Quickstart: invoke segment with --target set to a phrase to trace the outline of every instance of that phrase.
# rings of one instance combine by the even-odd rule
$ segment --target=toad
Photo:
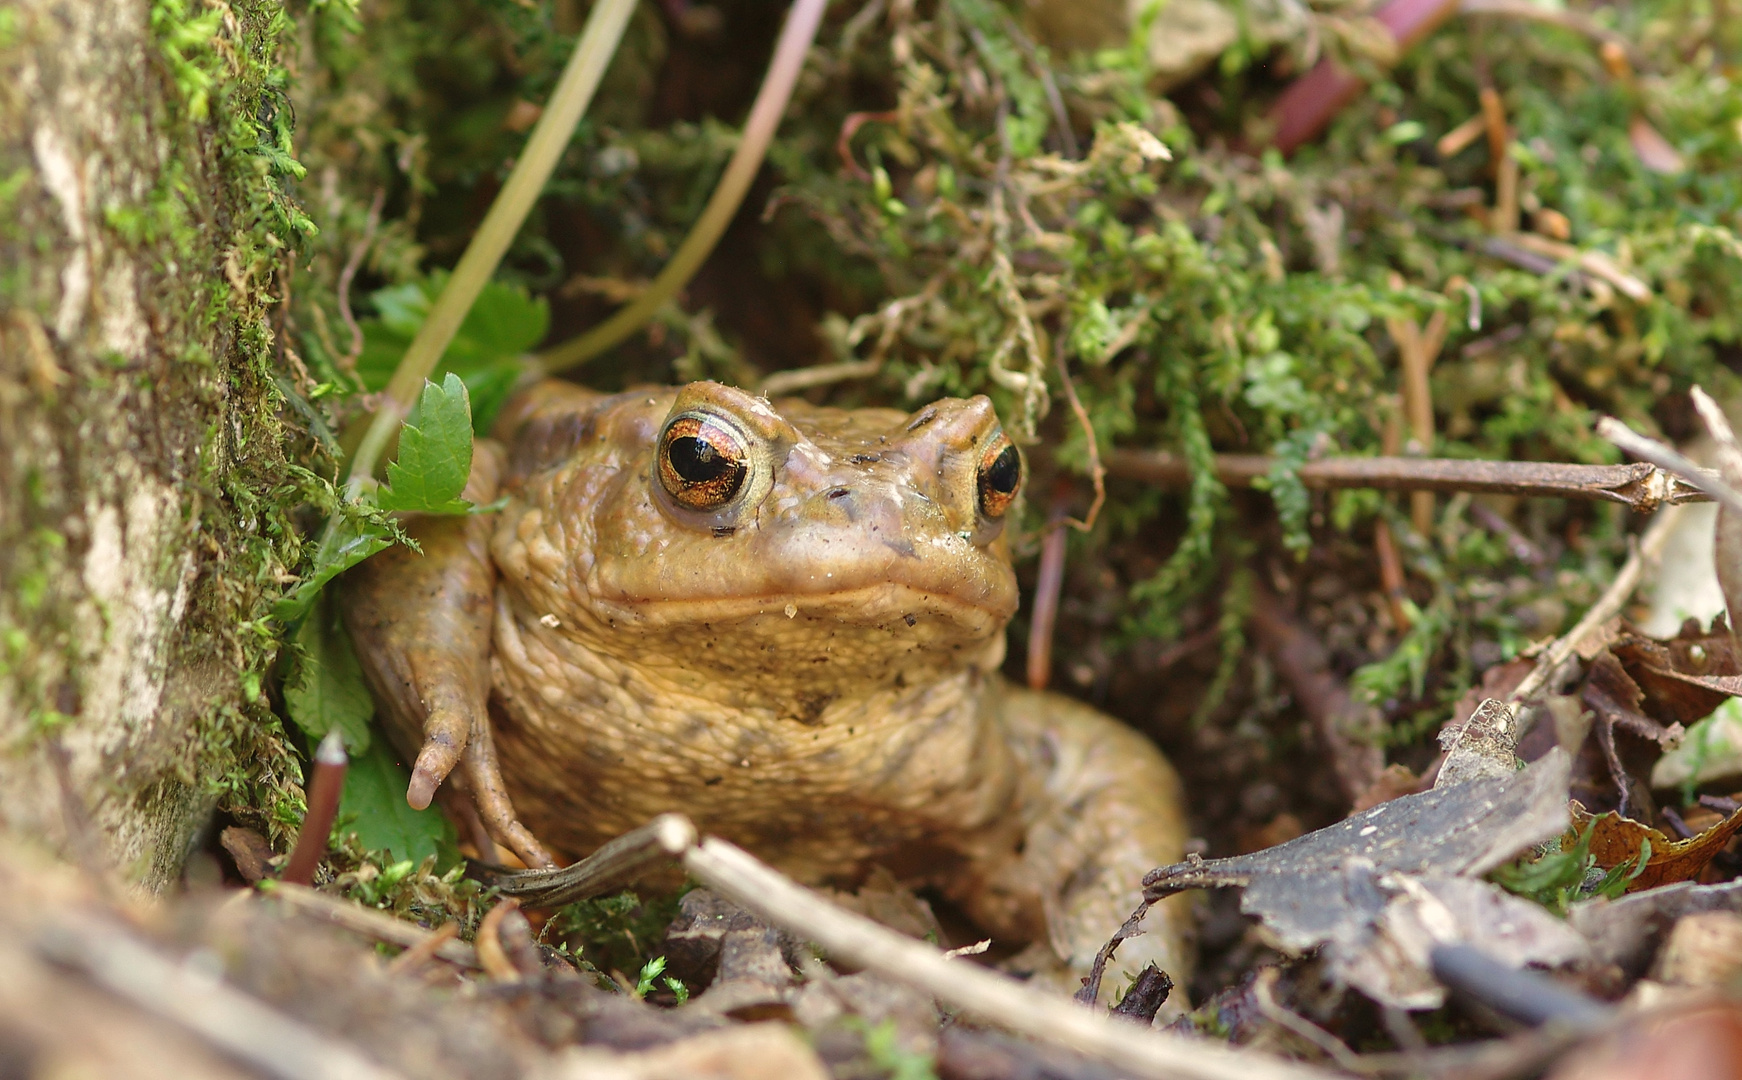
[[[423,552],[393,548],[349,573],[343,592],[344,615],[391,738],[414,764],[407,801],[425,808],[444,781],[459,791],[493,839],[535,868],[580,855],[666,811],[679,811],[807,884],[851,888],[879,865],[910,885],[935,890],[993,939],[1030,945],[1009,964],[1070,988],[1138,901],[1144,872],[1182,858],[1184,822],[1177,776],[1148,739],[1074,699],[1010,686],[998,673],[1019,591],[1009,555],[1008,516],[1023,476],[1022,460],[986,397],[941,400],[914,413],[770,402],[715,382],[607,396],[549,381],[520,394],[476,449],[466,497],[478,503],[506,500],[497,514],[406,519]],[[1162,905],[1115,960],[1132,975],[1150,960],[1184,978],[1186,910]]]

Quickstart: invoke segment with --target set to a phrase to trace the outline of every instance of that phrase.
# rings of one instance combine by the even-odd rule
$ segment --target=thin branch
[[[355,933],[409,949],[424,946],[433,933],[405,920],[300,886],[268,881],[261,884],[262,895],[281,902],[304,913],[338,925]],[[436,944],[433,954],[452,963],[472,969],[480,968],[473,946],[462,941],[450,940]]]
[[[171,960],[118,926],[92,918],[58,921],[44,931],[34,944],[41,955],[77,970],[127,1002],[186,1031],[267,1076],[290,1080],[319,1077],[335,1080],[388,1080],[403,1075],[373,1063],[356,1048],[328,1037],[246,993],[187,964]]]
[[[1597,433],[1621,449],[1674,475],[1734,511],[1742,512],[1742,495],[1723,481],[1714,471],[1704,469],[1669,446],[1635,432],[1622,422],[1612,417],[1603,417],[1596,425]]]
[[[1511,967],[1470,944],[1443,944],[1432,947],[1430,959],[1433,976],[1443,985],[1471,997],[1510,1019],[1532,1026],[1559,1023],[1593,1034],[1613,1026],[1618,1011],[1608,1004],[1535,971]]]
[[[1031,988],[991,970],[945,958],[936,947],[891,931],[862,916],[844,910],[722,840],[710,838],[685,853],[682,863],[689,874],[712,890],[772,924],[816,944],[833,957],[931,995],[947,1006],[984,1021],[1107,1063],[1126,1075],[1164,1080],[1328,1080],[1330,1073],[1252,1050],[1231,1049],[1153,1031]]]
[[[521,154],[426,319],[395,370],[379,408],[350,465],[350,493],[354,498],[365,482],[482,289],[496,269],[570,141],[619,42],[634,7],[634,0],[601,0],[593,8],[573,54]]]
[[[730,223],[761,166],[766,150],[778,127],[826,7],[828,0],[794,0],[775,49],[772,61],[733,154],[706,207],[674,255],[648,289],[632,303],[586,334],[538,355],[536,364],[547,374],[565,370],[602,353],[634,332],[689,281],[711,252]]]
[[[1095,490],[1092,504],[1082,520],[1067,518],[1065,523],[1080,532],[1090,532],[1106,500],[1105,480],[1108,470],[1101,459],[1097,435],[1090,417],[1081,402],[1069,373],[1062,342],[1055,354],[1055,361],[1068,404],[1084,434],[1090,475]]]
[[[1334,1035],[1276,1002],[1272,990],[1280,975],[1277,967],[1265,967],[1259,971],[1252,985],[1252,995],[1260,1013],[1267,1019],[1308,1042],[1331,1058],[1340,1068],[1352,1072],[1364,1072],[1360,1058]]]
[[[512,896],[504,898],[490,909],[480,922],[474,941],[475,950],[481,967],[495,981],[505,983],[521,981],[521,974],[508,958],[503,948],[500,935],[503,920],[519,908],[520,901]]]
[[[351,346],[347,354],[333,358],[347,375],[356,376],[356,364],[364,348],[364,334],[354,315],[350,300],[350,291],[353,280],[375,238],[384,205],[385,189],[378,187],[375,191],[368,211],[363,235],[353,247],[339,276],[336,289],[339,314],[351,337]]]
[[[459,924],[451,919],[426,936],[423,941],[407,948],[387,965],[386,974],[392,977],[405,977],[415,972],[435,956],[444,944],[459,939]]]
[[[1354,806],[1376,783],[1385,769],[1384,752],[1380,741],[1385,721],[1375,707],[1356,701],[1343,681],[1332,672],[1330,655],[1319,637],[1301,625],[1269,590],[1255,584],[1250,622],[1256,639],[1293,692],[1293,696],[1310,719],[1329,758],[1330,770],[1347,801]]]
[[[866,360],[841,362],[774,372],[764,379],[757,391],[762,395],[771,399],[834,383],[877,375],[883,363],[880,356]]]
[[[1598,500],[1624,504],[1640,512],[1651,512],[1664,505],[1709,501],[1699,486],[1649,464],[1595,466],[1540,462],[1511,462],[1391,457],[1329,458],[1303,464],[1298,474],[1304,486],[1314,489],[1366,488],[1479,493]],[[1181,488],[1190,482],[1190,467],[1183,457],[1163,451],[1116,450],[1108,457],[1108,475]],[[1227,486],[1246,487],[1269,475],[1276,459],[1261,455],[1215,455],[1214,466],[1217,478]],[[1705,470],[1695,470],[1705,484],[1714,478]]]

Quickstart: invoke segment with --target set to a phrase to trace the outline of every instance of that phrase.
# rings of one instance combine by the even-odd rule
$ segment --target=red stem
[[[290,858],[281,877],[282,881],[306,886],[311,884],[316,866],[326,851],[327,843],[338,810],[348,758],[338,731],[334,728],[320,743],[315,755],[312,781],[308,789],[308,809]]]

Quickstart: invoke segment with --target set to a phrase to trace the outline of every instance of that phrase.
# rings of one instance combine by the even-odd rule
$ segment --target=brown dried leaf
[[[1600,868],[1609,869],[1638,859],[1646,841],[1650,842],[1650,854],[1645,867],[1628,885],[1629,893],[1672,883],[1696,880],[1714,856],[1723,849],[1742,826],[1742,810],[1688,840],[1674,840],[1655,828],[1612,812],[1593,816],[1575,802],[1571,807],[1573,826],[1563,844],[1571,845],[1588,825],[1591,829],[1590,852]]]
[[[1612,653],[1645,696],[1638,710],[1665,724],[1681,723],[1685,726],[1710,714],[1728,696],[1742,696],[1742,665],[1728,627],[1717,619],[1708,633],[1690,621],[1676,637],[1663,641],[1632,634],[1613,645]]]

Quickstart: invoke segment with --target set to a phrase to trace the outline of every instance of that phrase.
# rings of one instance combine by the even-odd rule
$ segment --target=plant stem
[[[546,351],[536,358],[539,368],[548,375],[585,362],[626,339],[686,284],[706,259],[730,223],[756,175],[783,114],[827,4],[827,0],[794,0],[766,75],[734,153],[708,203],[675,254],[644,293],[605,322],[577,338]]]
[[[397,367],[382,402],[352,460],[350,470],[350,493],[353,498],[371,473],[397,426],[407,413],[483,287],[495,271],[573,135],[617,47],[634,6],[634,0],[598,0],[572,56],[521,155],[419,331]]]

